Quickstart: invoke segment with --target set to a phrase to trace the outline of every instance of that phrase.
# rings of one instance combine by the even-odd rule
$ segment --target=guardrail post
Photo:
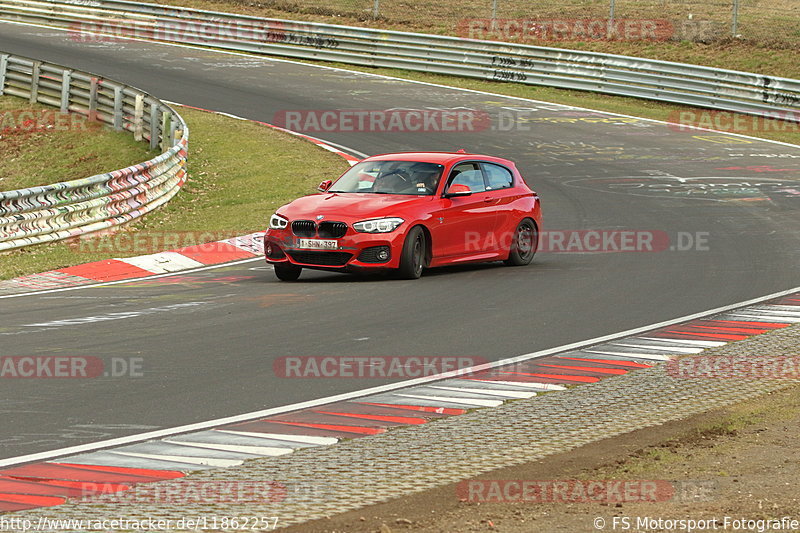
[[[373,11],[373,19],[377,19],[379,15],[379,12],[380,0],[374,0]]]
[[[159,146],[159,121],[158,106],[152,103],[151,102],[150,117],[150,148],[154,150]]]
[[[63,113],[69,113],[70,95],[71,91],[72,71],[70,70],[64,70],[62,73],[62,81],[61,94],[60,111]]]
[[[170,141],[170,137],[167,132],[171,132],[171,114],[167,111],[162,111],[161,115],[160,136],[161,140],[160,147],[162,152],[166,152],[171,146]]]
[[[39,83],[41,62],[33,62],[32,67],[31,81],[31,85],[29,101],[32,103],[36,103],[38,100],[38,89]]]
[[[610,4],[609,19],[607,27],[607,39],[612,39],[614,36],[614,30],[615,8],[615,0],[610,0]]]
[[[178,143],[181,137],[182,137],[183,131],[180,127],[180,123],[178,122],[172,121],[170,134],[171,144],[173,146]]]
[[[123,115],[123,94],[122,87],[118,86],[114,86],[114,109],[113,126],[115,131],[122,131]]]
[[[6,74],[7,70],[9,55],[7,54],[2,54],[0,57],[0,97],[4,94]]]
[[[738,24],[739,4],[739,0],[733,0],[732,28],[732,37],[736,38],[738,34]]]
[[[144,112],[144,98],[142,94],[136,94],[135,99],[133,123],[133,132],[135,141],[139,142],[143,140]]]
[[[88,119],[91,120],[97,120],[97,98],[98,82],[98,78],[92,76],[90,86],[89,102]]]

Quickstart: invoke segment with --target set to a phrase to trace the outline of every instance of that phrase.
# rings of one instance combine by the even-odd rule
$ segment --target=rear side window
[[[447,191],[449,192],[466,191],[470,191],[474,193],[485,191],[485,186],[483,176],[477,163],[468,162],[459,164],[455,167],[451,173]]]
[[[502,166],[490,163],[482,163],[483,169],[486,175],[488,185],[488,189],[493,190],[507,188],[511,187],[513,184],[513,175],[510,170]]]

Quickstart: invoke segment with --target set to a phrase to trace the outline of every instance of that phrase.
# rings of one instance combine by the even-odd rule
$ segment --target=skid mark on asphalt
[[[210,304],[210,302],[195,301],[193,302],[181,303],[167,306],[150,308],[138,310],[112,313],[50,321],[30,324],[25,324],[21,327],[29,327],[52,328],[73,326],[99,322],[128,319],[151,315],[159,313],[174,312],[178,312],[197,309]]]

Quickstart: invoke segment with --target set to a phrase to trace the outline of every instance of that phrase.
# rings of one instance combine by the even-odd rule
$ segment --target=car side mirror
[[[473,195],[473,191],[466,189],[457,189],[455,190],[448,190],[443,196],[443,198],[464,197]]]
[[[323,180],[317,188],[318,191],[322,192],[326,192],[332,185],[333,184],[332,180]]]

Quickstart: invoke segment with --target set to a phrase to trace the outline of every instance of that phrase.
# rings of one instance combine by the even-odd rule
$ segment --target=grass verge
[[[623,479],[632,477],[667,479],[678,476],[690,465],[693,474],[700,476],[714,475],[728,478],[731,474],[722,467],[731,467],[722,462],[709,459],[723,457],[728,453],[737,456],[733,449],[747,444],[750,437],[766,430],[760,428],[771,427],[778,430],[788,421],[800,417],[800,387],[794,386],[780,392],[770,393],[755,399],[741,402],[714,413],[708,420],[689,429],[682,435],[634,451],[627,457],[612,464],[601,466],[584,477],[597,477],[609,479]]]
[[[129,133],[115,132],[96,122],[90,122],[82,115],[62,114],[56,109],[37,104],[30,104],[26,100],[11,96],[2,96],[0,100],[0,192],[82,178],[129,166],[133,163],[146,160],[156,155],[149,152],[147,144],[134,141]]]
[[[168,242],[178,242],[180,246],[195,244],[195,240],[217,240],[264,229],[269,216],[275,208],[299,196],[310,193],[321,180],[337,176],[349,166],[343,159],[304,140],[256,123],[241,121],[197,110],[179,108],[190,129],[189,161],[188,165],[189,179],[182,190],[171,202],[140,220],[121,228],[119,233],[110,237],[91,237],[77,244],[61,242],[29,247],[5,253],[0,260],[0,280],[113,257],[124,257],[159,251],[129,245],[132,240],[121,237],[136,232],[148,246]],[[38,148],[26,151],[34,169],[53,156]],[[143,157],[134,157],[121,164],[108,164],[103,168],[110,169],[141,161]]]

